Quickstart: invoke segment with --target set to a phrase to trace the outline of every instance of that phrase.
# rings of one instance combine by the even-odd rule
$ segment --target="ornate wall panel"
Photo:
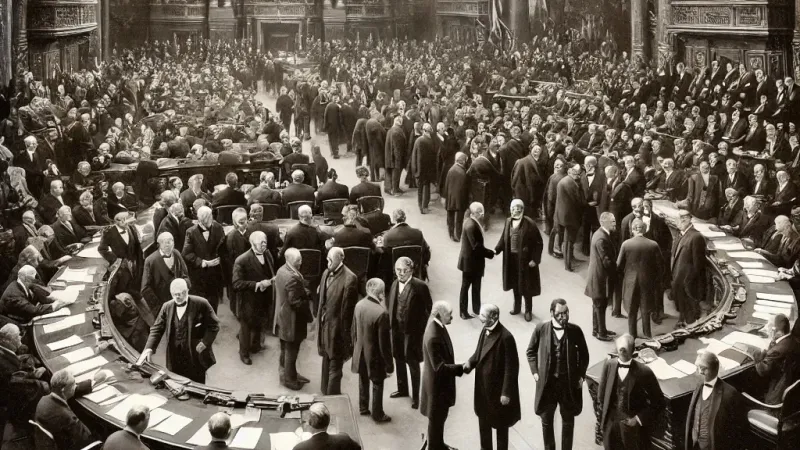
[[[97,0],[90,0],[86,1],[71,1],[67,2],[45,1],[29,1],[28,6],[27,30],[30,38],[52,38],[89,32],[97,27],[98,20],[97,13]]]

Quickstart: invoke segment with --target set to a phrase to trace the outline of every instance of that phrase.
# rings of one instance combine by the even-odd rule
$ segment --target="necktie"
[[[120,231],[119,232],[120,235],[124,235],[128,232],[126,230],[122,230]]]
[[[705,388],[706,387],[713,388],[713,385],[710,383],[704,383]]]
[[[559,327],[553,326],[553,330],[559,331],[563,330],[563,327]]]
[[[70,222],[64,222],[64,224],[70,232],[74,234],[74,231],[72,226]]]
[[[486,336],[489,336],[491,334],[491,330],[490,329],[486,329]]]
[[[630,363],[624,364],[626,363],[619,363],[618,366],[620,368],[629,369],[630,367]]]

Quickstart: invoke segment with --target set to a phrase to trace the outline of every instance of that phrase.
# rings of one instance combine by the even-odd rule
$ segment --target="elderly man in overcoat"
[[[171,282],[178,278],[182,278],[190,284],[188,269],[180,253],[175,247],[173,236],[166,232],[158,235],[158,249],[145,259],[142,279],[141,294],[152,311],[159,311],[162,305],[171,298],[170,287]]]
[[[460,241],[465,212],[469,204],[469,183],[465,165],[467,156],[464,153],[458,152],[454,163],[447,173],[444,190],[445,202],[445,206],[447,213],[447,219],[448,233],[451,239],[456,242]]]
[[[98,251],[103,258],[111,264],[121,259],[120,267],[112,283],[116,283],[112,293],[127,292],[138,292],[141,286],[141,280],[143,268],[143,252],[138,234],[134,227],[127,224],[128,212],[120,212],[114,218],[114,226],[108,227],[103,231]]]
[[[341,395],[341,388],[342,370],[344,362],[352,356],[352,344],[351,335],[352,319],[355,306],[358,301],[358,278],[344,263],[345,256],[343,250],[339,247],[332,247],[328,253],[326,270],[322,274],[319,290],[319,303],[317,316],[318,326],[318,351],[322,358],[321,391],[324,395]]]
[[[505,227],[495,248],[495,254],[503,253],[503,291],[513,290],[514,306],[510,314],[515,315],[521,313],[521,303],[523,296],[525,300],[525,320],[529,322],[532,320],[532,297],[540,295],[541,291],[541,284],[539,266],[543,249],[543,241],[540,233],[535,223],[528,217],[524,216],[525,206],[521,200],[516,199],[511,202],[510,212],[512,216],[506,220]]]
[[[402,127],[403,118],[399,116],[394,118],[393,126],[389,130],[386,135],[385,146],[385,156],[384,163],[386,171],[386,179],[384,183],[384,191],[398,197],[405,192],[400,189],[400,178],[403,170],[406,166],[406,153],[408,149],[408,142],[404,131]]]
[[[543,189],[544,185],[547,180],[547,175],[539,172],[539,165],[534,158],[534,153],[540,154],[542,150],[540,146],[534,144],[530,154],[516,161],[513,167],[511,177],[511,185],[514,197],[522,200],[526,206],[525,216],[536,219],[537,211],[542,202]]]
[[[584,294],[592,299],[593,314],[592,319],[592,336],[602,341],[611,341],[616,334],[607,330],[606,323],[606,309],[610,299],[614,298],[617,282],[617,249],[613,236],[616,230],[616,219],[611,212],[606,211],[600,214],[600,228],[594,232],[591,241],[589,267],[587,275],[587,282]]]
[[[213,220],[211,207],[203,206],[197,210],[198,223],[187,230],[182,253],[188,268],[194,294],[206,298],[216,311],[222,296],[223,284],[219,282],[222,278],[219,250],[225,236],[222,225]]]
[[[356,167],[361,166],[366,156],[367,163],[368,165],[370,160],[369,155],[369,150],[366,131],[366,124],[368,119],[362,117],[356,121],[352,136],[352,144],[356,159],[355,163]]]
[[[367,138],[368,150],[368,155],[367,155],[370,172],[370,181],[374,182],[384,178],[385,172],[385,154],[386,130],[379,120],[380,115],[376,112],[367,122],[365,126]]]
[[[420,213],[424,214],[428,212],[431,184],[435,183],[438,177],[437,170],[437,153],[432,138],[433,130],[430,124],[426,123],[422,126],[423,131],[422,135],[414,141],[411,157],[411,171],[416,180],[418,188],[418,206],[420,209]]]
[[[556,205],[554,219],[554,225],[563,241],[563,252],[566,271],[573,271],[572,262],[574,257],[573,248],[580,227],[582,223],[586,202],[583,190],[579,183],[581,170],[580,165],[575,164],[568,169],[568,175],[558,182],[556,192]]]
[[[678,226],[681,236],[675,240],[672,263],[672,279],[671,292],[679,312],[679,324],[684,325],[692,323],[700,317],[702,308],[710,309],[710,305],[706,305],[705,298],[707,289],[706,264],[705,258],[706,250],[706,240],[692,224],[692,214],[682,210],[679,215]]]
[[[281,348],[279,371],[282,384],[291,390],[299,390],[303,384],[310,382],[307,378],[297,373],[296,364],[301,343],[307,335],[307,324],[312,321],[311,306],[311,292],[308,287],[308,283],[299,271],[302,264],[302,256],[299,250],[290,247],[284,254],[285,263],[278,271],[274,280],[276,317],[275,321],[276,333],[280,340]]]
[[[651,329],[651,312],[656,304],[656,296],[660,292],[653,274],[661,274],[663,269],[663,258],[658,244],[654,241],[644,237],[645,225],[641,219],[634,219],[631,228],[634,236],[623,243],[617,259],[617,269],[622,285],[622,300],[628,311],[628,318],[629,334],[634,338],[638,337],[637,324],[640,308],[641,310],[643,335],[648,338],[652,336]]]

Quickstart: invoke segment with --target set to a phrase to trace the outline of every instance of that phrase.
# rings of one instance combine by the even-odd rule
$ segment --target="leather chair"
[[[235,205],[225,205],[215,208],[213,211],[216,221],[223,225],[233,225],[232,216],[233,211],[242,207]]]
[[[308,164],[292,164],[291,171],[299,170],[303,171],[304,175],[304,183],[313,187],[317,189],[318,186],[316,174],[316,164],[312,162]]]
[[[784,390],[782,403],[775,405],[765,404],[746,393],[742,394],[749,404],[756,408],[748,410],[747,417],[749,424],[749,432],[760,441],[766,443],[770,448],[781,449],[797,448],[797,444],[800,437],[800,379]]]
[[[372,251],[371,248],[354,246],[355,247],[348,247],[343,249],[344,255],[344,264],[358,277],[359,287],[359,291],[362,295],[366,294],[365,290],[366,280],[368,276],[371,260]]]
[[[378,210],[383,211],[385,202],[382,196],[365,196],[363,197],[359,197],[357,201],[359,208],[359,213],[364,214]]]
[[[327,223],[329,222],[333,225],[339,225],[343,223],[343,218],[342,211],[345,206],[349,204],[348,199],[329,199],[322,202],[323,217]]]
[[[310,207],[313,213],[314,207],[314,201],[294,201],[296,202],[291,202],[287,204],[288,211],[290,219],[297,220],[299,219],[298,210],[300,207],[306,205]]]
[[[34,440],[37,450],[58,450],[52,433],[46,429],[40,424],[32,419],[27,422],[33,426],[34,434]],[[97,440],[85,446],[80,450],[89,450],[99,448],[104,442]]]
[[[302,257],[302,263],[300,269],[300,273],[307,279],[312,280],[320,277],[322,273],[322,253],[320,250],[312,249],[300,249],[299,251]]]
[[[409,245],[407,246],[400,246],[392,248],[392,265],[391,269],[394,277],[394,268],[397,260],[403,256],[410,258],[414,264],[414,276],[423,279],[422,264],[422,254],[423,250],[421,246],[417,245]]]
[[[271,221],[279,218],[282,212],[282,206],[277,204],[261,204],[263,210],[263,214],[262,221]]]

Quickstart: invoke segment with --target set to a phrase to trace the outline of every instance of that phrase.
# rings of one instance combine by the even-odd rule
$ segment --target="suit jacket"
[[[427,283],[413,276],[408,282],[403,293],[399,292],[399,281],[395,279],[390,288],[387,301],[390,328],[392,333],[393,355],[405,355],[405,360],[418,362],[422,361],[422,340],[427,319],[430,315],[432,307],[432,298]],[[407,306],[403,323],[398,320],[401,313],[398,306],[398,298],[404,294],[407,298]],[[396,348],[399,344],[403,348]]]
[[[108,437],[102,448],[106,450],[146,450],[148,449],[135,434],[130,431],[124,429],[115,432]]]
[[[283,189],[282,196],[283,205],[286,206],[290,203],[298,201],[308,201],[314,203],[316,200],[314,187],[303,183],[295,183],[293,182]]]
[[[512,218],[506,219],[505,226],[500,238],[495,248],[495,254],[503,253],[503,291],[518,289],[521,295],[538,296],[541,292],[541,284],[539,267],[543,250],[543,241],[539,229],[530,217],[522,216],[519,233],[519,251],[515,257],[511,250],[511,234]],[[518,257],[517,273],[513,274],[510,269],[513,267],[511,258]],[[534,268],[529,265],[530,261],[536,263]]]
[[[311,308],[311,296],[306,286],[306,279],[295,269],[285,264],[278,269],[275,278],[274,284],[276,303],[275,333],[282,341],[293,342],[300,342],[307,336],[307,323],[312,321]]]
[[[51,393],[42,398],[36,408],[35,421],[41,425],[53,435],[56,448],[66,450],[76,450],[84,447],[93,441],[92,433],[80,420],[74,413],[66,402]],[[76,399],[92,392],[91,379],[77,383],[74,396]]]
[[[275,275],[274,263],[270,252],[264,252],[264,265],[261,264],[254,252],[250,249],[235,259],[232,274],[232,285],[235,295],[236,309],[239,319],[252,325],[261,324],[272,319],[269,315],[273,303],[275,285],[268,287],[265,291],[257,292],[255,288],[257,283],[266,279],[272,279]]]
[[[763,238],[766,231],[770,226],[771,219],[765,214],[759,211],[758,211],[750,218],[745,212],[741,216],[741,220],[737,225],[735,235],[741,239],[748,238],[752,240],[756,248],[760,248],[763,247]]]
[[[350,191],[349,198],[350,204],[357,204],[359,198],[366,196],[374,196],[381,197],[382,195],[381,189],[379,185],[367,181],[363,181],[358,184],[352,187]]]
[[[195,194],[192,189],[187,189],[180,193],[180,200],[184,208],[186,216],[194,218],[197,214],[192,210],[193,204],[198,198],[202,198],[210,202],[211,202],[211,197],[205,192],[201,191],[199,195]]]
[[[411,158],[411,173],[422,182],[432,182],[436,181],[438,175],[436,170],[437,158],[437,154],[431,137],[427,134],[422,134],[414,143]]]
[[[560,398],[568,398],[570,412],[579,415],[582,410],[582,389],[581,381],[585,376],[589,361],[589,352],[583,333],[579,326],[568,322],[565,327],[561,345],[567,350],[567,392]],[[537,325],[531,337],[526,353],[527,358],[532,374],[538,375],[539,379],[536,383],[535,412],[538,416],[544,413],[545,407],[540,403],[551,377],[551,364],[555,364],[551,343],[554,337],[554,333],[552,320],[548,320]]]
[[[93,211],[91,215],[88,210],[79,205],[73,207],[72,212],[74,221],[83,227],[90,226],[97,226],[110,225],[111,223],[107,218]]]
[[[790,335],[779,342],[771,342],[767,350],[761,351],[754,355],[756,371],[761,377],[767,379],[767,387],[763,402],[769,404],[777,404],[782,402],[784,390],[800,378],[800,343],[795,337]]]
[[[337,136],[343,135],[345,131],[341,113],[341,108],[336,102],[329,102],[325,108],[323,115],[323,131],[329,134]]]
[[[456,401],[456,377],[463,375],[463,365],[454,363],[454,352],[452,342],[446,327],[431,319],[427,323],[423,338],[423,362],[421,379],[420,412],[426,417],[432,418],[454,406]]]
[[[449,169],[447,173],[444,189],[445,203],[446,210],[451,211],[465,211],[469,205],[469,183],[465,168],[458,164],[454,164]]]
[[[738,171],[735,171],[733,180],[732,181],[729,174],[725,173],[723,177],[720,177],[720,188],[721,202],[725,202],[725,197],[724,193],[727,188],[732,188],[736,190],[741,198],[747,195],[748,185],[747,180],[745,175]]]
[[[353,323],[351,328],[353,347],[353,355],[351,369],[353,373],[359,373],[362,358],[364,360],[369,380],[381,381],[394,371],[394,365],[392,353],[389,315],[383,305],[377,300],[371,297],[365,297],[358,302],[354,310]]]
[[[688,193],[686,198],[688,209],[695,217],[706,220],[714,217],[718,214],[719,194],[719,182],[715,175],[709,174],[709,181],[707,186],[703,181],[702,177],[699,173],[693,175],[688,181]]]
[[[67,205],[65,195],[61,195],[65,203],[61,203],[56,197],[49,193],[43,195],[39,201],[38,211],[42,218],[44,224],[52,224],[57,221],[57,210],[63,206]]]
[[[532,209],[542,200],[543,190],[547,177],[546,173],[540,172],[539,166],[531,154],[516,161],[512,169],[511,182],[511,186],[515,197],[522,200],[526,208]]]
[[[192,286],[200,296],[211,291],[221,291],[222,285],[219,281],[222,277],[222,266],[210,267],[202,267],[203,260],[212,260],[220,256],[220,251],[224,237],[223,227],[214,220],[208,232],[208,239],[204,238],[203,231],[198,223],[187,230],[184,245],[182,249],[182,255],[187,266]]]
[[[617,280],[617,269],[616,265],[617,257],[617,247],[612,237],[603,228],[599,228],[593,235],[591,240],[589,266],[587,276],[587,282],[584,294],[591,298],[604,298],[608,299],[613,296]]]
[[[14,321],[19,325],[30,322],[36,316],[46,314],[52,312],[52,306],[47,299],[35,293],[35,290],[28,288],[28,296],[17,281],[11,281],[0,298],[0,315],[6,316]]]
[[[333,275],[328,268],[322,274],[319,290],[319,305],[317,314],[318,326],[318,351],[321,356],[326,356],[330,359],[341,360],[346,360],[352,357],[352,335],[353,313],[358,300],[358,280],[355,274],[343,264]]]
[[[340,228],[335,232],[333,237],[335,246],[342,248],[353,247],[365,247],[375,250],[375,245],[372,234],[368,229],[361,228],[353,224],[349,225],[346,224]]]
[[[377,119],[370,118],[365,125],[369,150],[367,157],[368,162],[371,168],[375,168],[384,167],[385,161],[386,130]]]
[[[630,361],[631,366],[626,377],[633,377],[633,386],[628,396],[628,409],[640,420],[643,427],[648,428],[654,423],[656,418],[665,405],[665,400],[658,381],[650,368],[634,359]],[[610,358],[605,361],[598,389],[597,400],[601,411],[600,426],[605,427],[606,420],[609,418],[608,413],[611,405],[616,403],[614,384],[618,377],[618,359]],[[643,433],[643,439],[648,437],[648,433]]]
[[[227,186],[214,194],[211,203],[212,208],[216,208],[222,206],[227,206],[231,205],[240,206],[245,206],[247,203],[244,193],[230,186]]]
[[[658,289],[657,284],[653,282],[653,275],[662,273],[664,265],[660,248],[656,242],[643,236],[638,236],[627,240],[622,244],[617,261],[617,272],[620,276],[622,283],[622,298],[627,310],[632,301],[636,300],[643,304],[656,305]]]
[[[322,251],[324,247],[325,238],[316,227],[310,226],[299,222],[286,232],[283,246],[280,252],[280,256],[288,249],[293,247],[297,249],[316,249]]]
[[[759,185],[756,179],[751,180],[748,192],[750,195],[759,196],[763,197],[767,202],[771,202],[776,189],[775,183],[769,176],[765,174],[761,181]]]
[[[494,252],[486,248],[484,242],[484,231],[481,226],[476,220],[469,218],[464,222],[461,240],[461,249],[458,261],[457,268],[463,272],[476,275],[483,276],[485,268],[485,259],[492,259],[494,256]]]
[[[673,276],[672,283],[672,292],[677,293],[681,292],[696,302],[704,300],[706,291],[706,262],[705,257],[706,247],[705,238],[694,227],[690,227],[683,236],[677,240],[673,254],[672,269]]]
[[[258,186],[250,192],[250,197],[248,201],[248,206],[249,206],[255,203],[264,204],[271,204],[282,205],[282,198],[280,192],[265,186]]]
[[[217,362],[212,349],[213,344],[219,331],[219,320],[211,306],[206,299],[189,294],[185,315],[187,319],[188,339],[193,365],[206,370]],[[172,334],[172,326],[176,308],[176,304],[173,299],[163,304],[151,329],[145,348],[151,349],[155,352],[162,338],[166,336],[167,342],[173,342],[175,338]],[[166,359],[167,369],[172,370],[173,362],[169,344],[166,351]],[[201,353],[197,354],[196,347],[201,340],[207,348]]]
[[[408,142],[406,136],[402,127],[396,126],[392,126],[388,131],[385,138],[384,163],[386,169],[395,168],[405,168],[407,159]]]
[[[425,240],[422,232],[418,229],[414,228],[404,222],[397,224],[385,232],[383,236],[383,243],[384,253],[388,252],[391,255],[392,248],[400,246],[417,245],[422,246],[422,262],[423,266],[428,264],[431,255],[429,246]]]
[[[322,432],[313,435],[311,438],[296,445],[293,450],[360,450],[361,446],[349,436],[344,433],[340,433],[332,435],[326,432]]]
[[[321,186],[318,187],[316,198],[317,207],[321,210],[323,202],[326,200],[335,199],[342,199],[349,200],[349,188],[345,185],[330,179]]]
[[[770,204],[765,207],[765,211],[774,216],[779,215],[785,215],[791,217],[791,208],[797,203],[798,193],[798,189],[794,182],[790,179],[782,190],[778,184],[776,187],[775,194],[773,200],[777,205]]]
[[[172,281],[177,278],[184,278],[191,288],[191,283],[186,264],[177,249],[173,249],[172,256],[173,260],[173,266],[170,270],[165,262],[160,250],[157,250],[147,257],[144,263],[142,278],[141,293],[152,311],[160,310],[162,305],[172,298],[169,287]]]
[[[747,430],[748,424],[746,416],[747,407],[741,394],[733,387],[721,379],[717,379],[710,398],[712,402],[708,417],[708,426],[710,442],[710,448],[716,450],[733,450],[741,447],[742,440],[745,436],[744,430]],[[702,396],[704,383],[700,382],[694,391],[690,403],[686,419],[685,432],[685,450],[694,450],[694,444],[692,433],[695,417],[695,411],[697,403]]]
[[[179,222],[173,215],[167,215],[161,222],[155,236],[159,236],[161,233],[168,232],[173,236],[175,248],[180,251],[183,249],[185,242],[186,234],[189,228],[193,226],[192,220],[184,216]]]
[[[725,202],[724,206],[720,210],[717,220],[717,225],[722,225],[737,226],[741,221],[741,216],[743,213],[743,200],[740,197],[732,206],[729,202]]]
[[[518,384],[519,368],[519,358],[514,337],[499,321],[487,337],[486,329],[482,327],[475,352],[469,359],[469,364],[475,371],[474,412],[492,428],[506,428],[512,426],[521,419],[520,401]],[[501,396],[507,396],[510,400],[509,404],[504,406],[500,401]]]
[[[143,250],[141,247],[140,240],[135,228],[131,226],[126,226],[125,232],[129,237],[127,245],[121,236],[117,226],[106,228],[103,232],[99,246],[98,251],[111,265],[119,258],[128,260],[134,262],[141,273],[143,258]]]
[[[633,197],[633,192],[628,184],[616,180],[610,187],[607,183],[601,197],[600,204],[600,212],[611,212],[615,217],[618,225],[625,216],[631,212],[631,208],[630,204]]]
[[[137,203],[136,198],[129,193],[125,192],[122,199],[117,198],[116,196],[112,194],[108,196],[107,204],[108,212],[109,217],[113,217],[120,212],[126,211],[130,211],[136,208]]]
[[[86,230],[73,219],[69,221],[73,229],[71,230],[60,221],[58,221],[52,225],[56,240],[63,249],[72,244],[79,243],[87,237]]]
[[[192,450],[224,450],[229,448],[226,442],[218,441],[213,441],[208,444],[209,445],[203,446],[197,446]]]
[[[556,203],[554,223],[563,226],[576,229],[581,226],[583,214],[583,209],[586,205],[586,201],[583,191],[578,183],[569,176],[565,176],[557,185]]]

